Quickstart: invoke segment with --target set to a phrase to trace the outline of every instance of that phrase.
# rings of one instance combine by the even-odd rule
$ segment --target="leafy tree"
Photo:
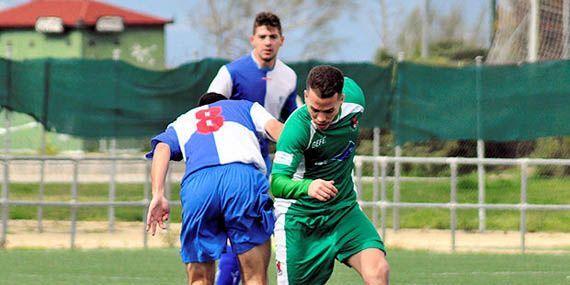
[[[354,5],[353,1],[333,0],[274,0],[240,1],[233,0],[223,1],[209,0],[205,3],[201,1],[194,6],[189,17],[191,25],[200,31],[206,40],[214,46],[216,56],[226,58],[235,58],[250,51],[249,37],[252,33],[254,16],[261,11],[272,11],[280,17],[283,31],[287,44],[288,35],[295,35],[304,40],[293,43],[302,46],[302,53],[300,59],[321,58],[337,49],[340,39],[332,34],[331,25],[343,11],[349,11]]]

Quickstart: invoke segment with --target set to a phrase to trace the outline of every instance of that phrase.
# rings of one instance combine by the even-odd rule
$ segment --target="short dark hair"
[[[224,95],[217,93],[213,92],[209,92],[202,95],[199,100],[198,106],[202,106],[211,104],[221,100],[225,100],[227,99]]]
[[[315,92],[321,98],[330,98],[337,94],[341,95],[344,83],[344,76],[341,70],[335,67],[328,65],[319,65],[311,69],[307,78],[306,86]]]
[[[262,26],[266,26],[270,27],[277,28],[279,32],[279,34],[282,34],[282,32],[280,20],[278,16],[270,12],[261,12],[256,15],[253,26],[253,33],[251,34],[255,34],[256,28]]]

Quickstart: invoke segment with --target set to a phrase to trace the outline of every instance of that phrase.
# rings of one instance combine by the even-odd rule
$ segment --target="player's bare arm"
[[[155,149],[151,169],[151,180],[152,194],[153,196],[148,209],[146,230],[155,235],[157,225],[163,229],[167,228],[163,223],[168,220],[170,211],[168,201],[164,195],[164,187],[165,179],[169,164],[170,156],[170,147],[164,143],[158,143]]]
[[[283,124],[277,120],[275,119],[271,119],[273,120],[270,120],[266,123],[265,128],[266,132],[271,140],[276,141],[278,140],[282,132],[283,128]]]

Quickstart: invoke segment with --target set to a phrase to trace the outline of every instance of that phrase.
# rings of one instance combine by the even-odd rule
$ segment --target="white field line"
[[[430,275],[439,276],[444,276],[475,275],[502,275],[506,276],[513,275],[540,275],[563,274],[568,274],[568,271],[506,271],[490,272],[486,272],[474,271],[472,272],[447,272],[433,273]],[[570,279],[570,276],[566,276],[566,279]]]

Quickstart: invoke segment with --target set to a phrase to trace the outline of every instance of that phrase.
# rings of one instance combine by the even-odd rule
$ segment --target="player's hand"
[[[309,196],[324,202],[335,197],[338,192],[337,188],[334,185],[334,181],[326,181],[321,179],[313,180],[309,186],[308,194]]]
[[[146,230],[151,232],[154,237],[157,225],[162,229],[166,229],[164,222],[168,220],[170,210],[169,206],[168,201],[163,195],[159,197],[153,197],[149,205],[147,217],[147,221]]]

